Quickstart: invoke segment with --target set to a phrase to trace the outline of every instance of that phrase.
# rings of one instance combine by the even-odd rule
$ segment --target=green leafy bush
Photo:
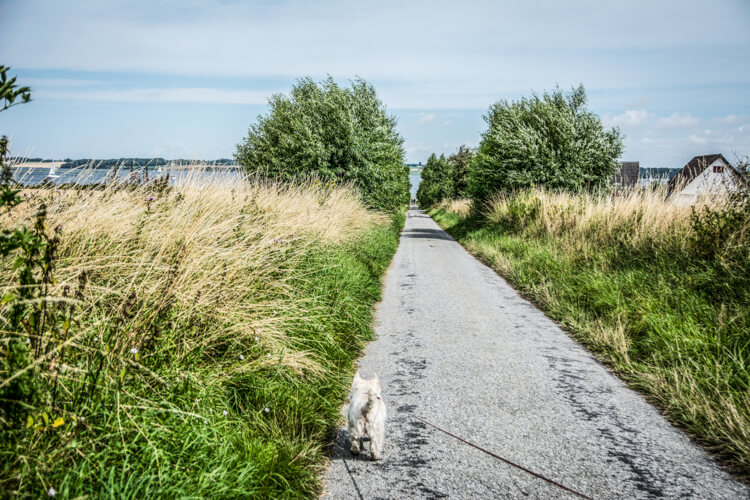
[[[507,191],[539,184],[548,188],[578,191],[605,185],[618,166],[616,159],[620,156],[623,148],[620,132],[616,129],[605,130],[598,116],[586,109],[586,95],[582,85],[566,94],[559,89],[513,102],[501,101],[491,106],[485,118],[489,127],[484,133],[476,155],[471,164],[467,189],[473,198],[483,201],[498,191]]]
[[[448,158],[453,170],[453,198],[464,198],[468,197],[468,177],[470,164],[475,154],[473,150],[465,145],[461,145],[456,153],[452,154]]]
[[[361,79],[355,80],[350,88],[342,88],[329,78],[317,85],[310,77],[301,79],[293,86],[289,95],[276,94],[269,101],[270,111],[250,127],[247,137],[237,146],[236,159],[251,174],[287,181],[299,180],[312,176],[322,180],[353,184],[360,190],[366,203],[379,209],[392,210],[407,203],[409,198],[408,168],[404,164],[403,140],[396,130],[396,118],[387,114],[373,87]]]
[[[442,154],[439,158],[433,153],[429,158],[421,173],[421,179],[417,193],[417,199],[421,207],[429,207],[447,198],[452,198],[454,193],[453,182],[453,170],[452,165]]]

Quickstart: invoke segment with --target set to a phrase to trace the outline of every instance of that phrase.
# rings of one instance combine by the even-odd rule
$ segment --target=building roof
[[[729,167],[730,171],[739,177],[739,175],[721,153],[697,156],[693,157],[684,167],[671,177],[667,185],[667,196],[671,195],[672,191],[679,186],[685,186],[699,175],[710,165],[718,159],[722,159],[725,165]]]
[[[634,186],[638,184],[640,177],[639,161],[620,161],[620,167],[616,173],[610,178],[610,184],[622,186]]]

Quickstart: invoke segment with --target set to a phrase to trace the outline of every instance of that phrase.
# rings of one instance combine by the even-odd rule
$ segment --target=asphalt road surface
[[[666,421],[644,398],[624,385],[546,316],[516,293],[501,277],[471,256],[422,211],[410,209],[399,248],[386,278],[384,299],[377,309],[376,331],[379,339],[370,343],[359,366],[364,377],[377,372],[383,386],[382,395],[389,412],[383,461],[371,462],[366,454],[350,456],[343,427],[334,443],[323,499],[475,498],[577,498],[576,496],[508,465],[434,429],[411,416],[417,416],[490,451],[594,498],[673,498],[750,499],[750,489],[729,477],[707,454]]]

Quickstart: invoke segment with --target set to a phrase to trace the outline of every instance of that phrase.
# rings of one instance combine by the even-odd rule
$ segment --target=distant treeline
[[[118,159],[80,159],[76,160],[66,159],[62,162],[61,168],[73,168],[88,165],[98,168],[112,168],[116,167],[123,168],[136,168],[155,167],[172,165],[208,164],[221,166],[236,165],[235,161],[231,159],[220,159],[212,161],[203,161],[192,159],[179,159],[167,160],[163,158],[120,158]]]
[[[21,162],[38,163],[45,163],[50,162],[48,163],[56,162],[61,160],[48,159],[36,158],[19,158],[9,157],[8,160],[13,164]]]
[[[62,162],[61,168],[72,168],[84,166],[90,166],[96,168],[111,168],[115,167],[126,168],[134,168],[155,167],[171,165],[182,165],[205,164],[224,166],[236,165],[235,160],[223,158],[211,161],[188,159],[177,159],[167,160],[163,158],[128,158],[106,159],[89,159],[91,158],[73,160],[69,158],[63,160],[59,160],[36,158],[11,158],[12,163],[43,163]]]

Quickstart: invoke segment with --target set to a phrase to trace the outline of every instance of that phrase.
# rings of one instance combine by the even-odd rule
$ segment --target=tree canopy
[[[470,165],[474,155],[474,151],[465,145],[461,145],[456,153],[452,154],[448,158],[452,168],[453,192],[453,198],[464,198],[468,196],[468,177]]]
[[[287,181],[298,180],[312,176],[320,179],[351,183],[359,188],[366,203],[380,209],[391,210],[408,202],[409,196],[408,168],[404,164],[403,140],[396,130],[396,118],[387,114],[373,87],[360,79],[353,81],[350,88],[341,88],[331,77],[318,84],[308,77],[297,81],[288,95],[276,94],[269,101],[269,114],[258,116],[257,122],[251,125],[247,136],[237,147],[234,159],[250,173]]]
[[[425,208],[433,205],[447,198],[453,198],[454,193],[453,182],[453,169],[451,164],[442,154],[439,158],[433,153],[428,160],[421,172],[421,178],[417,193],[417,199],[420,206]]]
[[[588,189],[606,185],[618,166],[617,159],[623,151],[622,136],[617,128],[605,130],[598,116],[587,109],[585,89],[582,85],[565,93],[558,88],[541,96],[536,95],[513,102],[501,101],[491,106],[485,119],[489,127],[483,134],[476,156],[472,161],[467,188],[474,199],[482,200],[496,192],[516,189],[537,184],[553,189],[577,190]]]

